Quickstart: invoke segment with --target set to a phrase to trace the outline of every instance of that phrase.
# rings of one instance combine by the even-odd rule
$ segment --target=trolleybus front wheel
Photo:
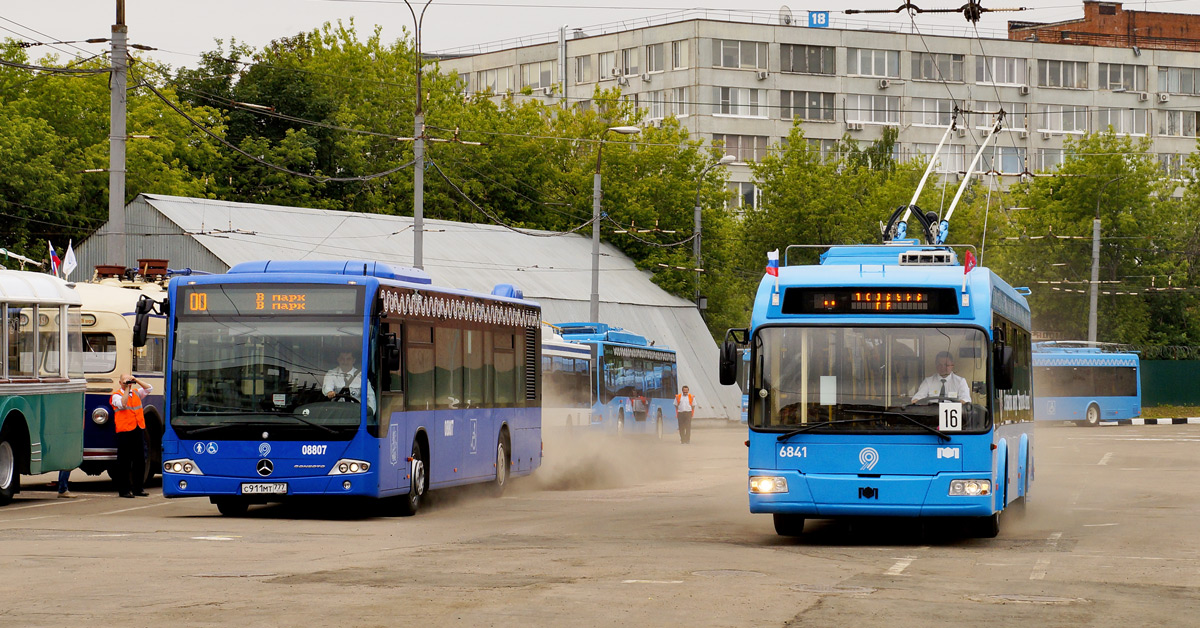
[[[416,514],[420,508],[422,499],[427,487],[427,481],[426,466],[420,441],[414,440],[412,449],[410,465],[410,491],[403,499],[400,505],[400,516],[411,516]]]
[[[794,537],[801,536],[803,532],[805,521],[804,517],[798,515],[781,513],[774,513],[773,516],[774,527],[777,534],[781,536]]]
[[[980,538],[994,538],[999,534],[1000,528],[1000,512],[996,512],[989,516],[981,517],[976,521],[977,529],[977,536]]]

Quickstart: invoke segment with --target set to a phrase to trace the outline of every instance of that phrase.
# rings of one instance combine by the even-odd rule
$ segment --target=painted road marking
[[[680,584],[684,581],[678,580],[652,580],[631,579],[622,581],[623,584]]]
[[[1032,572],[1029,578],[1031,580],[1041,580],[1045,578],[1047,569],[1051,562],[1049,558],[1039,558],[1036,563]]]
[[[1100,465],[1107,465],[1110,460],[1114,454],[1113,452],[1107,452],[1101,459],[1097,464]]]
[[[146,505],[146,506],[135,507],[106,512],[96,514],[101,516],[106,515],[110,515],[134,511],[151,508],[165,506],[171,502],[164,501],[159,503]]]
[[[907,557],[900,559],[885,572],[886,575],[901,575],[906,568],[915,560],[915,557]]]
[[[196,537],[191,537],[192,540],[215,541],[231,541],[242,537],[222,536],[198,536]]]

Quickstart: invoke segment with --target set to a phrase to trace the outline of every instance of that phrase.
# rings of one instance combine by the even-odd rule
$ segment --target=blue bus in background
[[[1074,421],[1095,427],[1102,422],[1135,418],[1141,415],[1140,363],[1138,354],[1125,351],[1114,345],[1076,341],[1048,341],[1033,344],[1033,363],[1036,398],[1034,409],[1036,420]]]
[[[673,401],[678,391],[676,352],[670,348],[655,346],[641,335],[602,323],[556,323],[563,340],[590,347],[593,372],[591,383],[593,403],[590,420],[590,426],[620,435],[626,433],[654,434],[660,439],[664,433],[677,432],[677,423]]]
[[[1022,505],[1034,475],[1030,316],[1024,290],[1014,289],[987,268],[960,265],[954,248],[899,241],[890,244],[830,247],[815,265],[785,265],[759,283],[749,329],[729,330],[721,355],[721,384],[735,384],[740,345],[750,348],[748,489],[750,512],[772,514],[778,535],[800,535],[806,518],[877,516],[962,518],[981,537],[999,534],[999,513],[1012,504]],[[914,398],[942,361],[950,362],[970,398],[953,398],[938,392]]]
[[[160,311],[167,314],[166,424],[163,436],[163,491],[167,497],[209,497],[223,515],[243,515],[250,504],[308,496],[397,497],[401,514],[415,514],[427,490],[469,483],[489,483],[498,494],[513,476],[531,473],[542,462],[539,360],[540,308],[511,286],[499,285],[490,295],[437,287],[423,271],[364,261],[261,261],[239,264],[224,275],[173,278]],[[347,361],[351,375],[329,384],[340,361]]]

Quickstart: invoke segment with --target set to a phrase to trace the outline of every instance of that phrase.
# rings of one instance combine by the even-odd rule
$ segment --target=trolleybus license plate
[[[241,484],[241,494],[287,494],[287,483],[279,482],[281,483],[245,483]]]

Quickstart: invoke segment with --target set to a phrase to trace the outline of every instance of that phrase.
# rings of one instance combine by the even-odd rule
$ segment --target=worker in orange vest
[[[120,388],[111,395],[110,402],[114,410],[114,424],[117,440],[117,461],[114,479],[120,497],[131,498],[135,496],[147,496],[143,486],[145,471],[145,421],[142,407],[144,398],[152,391],[152,386],[146,384],[130,374],[124,374],[119,378]]]
[[[676,411],[679,432],[682,444],[690,444],[691,428],[692,419],[695,407],[695,401],[694,396],[690,394],[688,386],[682,386],[681,393],[676,395],[674,404]]]

